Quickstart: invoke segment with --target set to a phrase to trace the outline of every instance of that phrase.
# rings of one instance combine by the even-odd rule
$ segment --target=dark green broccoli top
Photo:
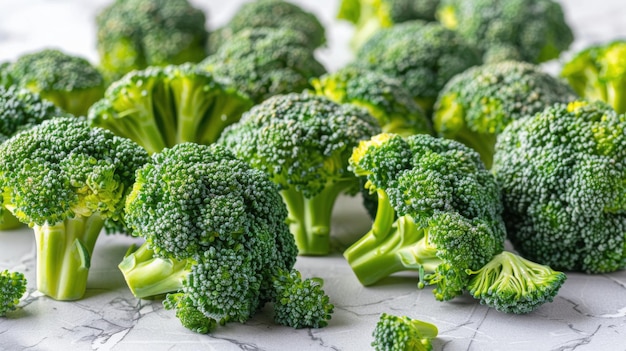
[[[561,52],[566,50],[573,41],[573,34],[565,19],[563,11],[560,4],[552,0],[442,0],[437,12],[438,18],[445,27],[455,30],[472,45],[479,47],[484,52],[484,62],[494,62],[504,60],[520,60],[536,63],[547,61],[558,57]]]
[[[266,27],[273,28],[285,28],[300,32],[306,37],[306,45],[312,50],[326,44],[325,29],[315,14],[306,10],[299,6],[289,1],[281,0],[256,0],[258,1],[247,2],[241,5],[227,24],[211,33],[208,44],[209,53],[213,53],[217,51],[222,44],[226,43],[232,39],[233,35],[245,29]]]
[[[626,266],[626,141],[626,116],[617,114],[614,110],[604,103],[573,102],[569,104],[557,104],[532,117],[514,121],[499,136],[494,157],[493,171],[502,187],[508,235],[516,250],[528,259],[560,269],[590,272],[611,272]]]
[[[355,65],[382,72],[399,80],[412,95],[415,100],[429,114],[439,92],[452,77],[470,67],[481,63],[478,52],[457,33],[444,27],[440,24],[435,22],[409,21],[379,31],[370,38],[359,50],[354,61]]]
[[[504,62],[488,64],[471,68],[453,77],[441,91],[435,106],[433,122],[436,131],[441,136],[458,140],[477,150],[488,167],[490,167],[496,137],[511,121],[532,115],[555,103],[566,103],[576,99],[576,95],[566,83],[541,70],[541,68],[532,64],[518,61],[504,61]]]
[[[205,45],[208,35],[206,27],[206,15],[202,10],[195,8],[188,0],[117,0],[101,11],[96,17],[97,33],[97,47],[101,62],[101,66],[110,80],[114,80],[134,69],[142,69],[148,66],[155,65],[181,64],[187,62],[198,62],[206,56]]]
[[[237,33],[214,54],[206,58],[199,65],[219,78],[234,85],[239,89],[249,95],[255,103],[259,103],[273,95],[298,92],[311,87],[309,80],[326,72],[324,66],[318,62],[313,53],[308,46],[308,38],[301,33],[287,28],[266,28],[262,27],[243,30]]]

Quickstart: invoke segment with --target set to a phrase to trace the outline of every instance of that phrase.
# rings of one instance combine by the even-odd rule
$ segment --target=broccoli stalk
[[[27,281],[23,273],[19,272],[13,272],[6,270],[0,272],[0,317],[5,316],[7,312],[15,310],[20,300],[25,293],[27,288]]]
[[[434,325],[430,323],[405,316],[398,316],[382,313],[372,334],[374,340],[372,344],[374,351],[381,351],[395,350],[402,351],[427,351],[432,350],[432,339],[436,338],[438,334],[438,328]]]
[[[43,293],[57,300],[75,300],[81,298],[85,292],[92,254],[98,237],[106,220],[122,220],[125,197],[134,181],[135,169],[150,160],[147,153],[138,145],[127,139],[121,138],[104,129],[90,127],[86,121],[72,117],[58,117],[43,122],[36,126],[17,134],[0,146],[0,183],[3,187],[5,205],[18,219],[34,228],[37,247],[37,288]]]

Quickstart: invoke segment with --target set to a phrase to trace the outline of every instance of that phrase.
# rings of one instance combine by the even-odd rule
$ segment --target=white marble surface
[[[334,315],[327,328],[297,330],[273,325],[269,307],[245,324],[231,324],[210,335],[200,335],[184,330],[171,311],[164,311],[159,301],[138,301],[128,292],[117,266],[128,246],[138,240],[119,236],[101,236],[96,247],[86,297],[77,302],[57,302],[37,293],[34,286],[34,238],[28,228],[0,233],[0,270],[7,268],[25,272],[31,283],[19,310],[0,320],[0,350],[148,350],[152,351],[169,350],[344,350],[370,350],[371,332],[381,312],[406,315],[435,323],[441,332],[434,342],[434,350],[626,350],[626,271],[599,275],[571,273],[554,301],[527,315],[508,315],[484,307],[466,295],[446,303],[435,301],[429,288],[417,291],[415,275],[405,274],[387,279],[377,286],[365,287],[360,285],[339,253],[323,258],[300,257],[296,266],[307,276],[319,276],[325,279],[327,291],[336,307]],[[107,0],[0,0],[0,61],[11,60],[24,53],[46,47],[56,47],[95,60],[93,15]],[[626,15],[623,0],[563,0],[564,8],[577,37],[572,49],[578,49],[588,44],[626,36]],[[300,0],[301,5],[316,12],[327,26],[331,37],[329,47],[318,52],[320,60],[332,71],[351,59],[346,44],[350,35],[350,26],[333,20],[337,0]],[[335,213],[335,242],[339,247],[367,230],[370,222],[357,201],[343,198]],[[209,12],[212,27],[224,23],[241,1],[194,0]],[[547,64],[545,69],[557,71],[559,62]]]

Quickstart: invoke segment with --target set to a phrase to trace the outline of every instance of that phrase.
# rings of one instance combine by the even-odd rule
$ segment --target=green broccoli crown
[[[0,183],[3,187],[5,204],[21,222],[38,225],[53,224],[77,216],[90,217],[94,212],[105,218],[119,219],[122,214],[124,203],[124,197],[134,182],[135,168],[150,160],[147,153],[136,144],[127,139],[118,137],[112,133],[103,129],[90,127],[85,121],[70,117],[60,117],[44,121],[40,124],[16,135],[0,145]]]
[[[460,141],[478,151],[488,168],[490,167],[494,151],[496,137],[511,121],[536,114],[554,103],[566,103],[576,99],[576,95],[568,85],[532,64],[519,61],[506,61],[473,67],[453,77],[441,91],[435,106],[433,121],[435,129],[440,136]]]
[[[588,100],[598,100],[606,102],[612,106],[619,113],[626,113],[626,98],[623,93],[626,89],[626,40],[616,40],[611,42],[590,46],[578,52],[574,57],[564,64],[560,75],[565,78],[574,90],[582,97]]]
[[[326,72],[324,66],[318,62],[310,48],[308,39],[300,32],[287,28],[272,28],[260,27],[245,29],[235,34],[230,40],[222,45],[216,53],[208,57],[198,65],[204,69],[227,82],[232,84],[250,96],[256,104],[274,95],[301,91],[311,87],[309,80]]]
[[[503,251],[478,271],[472,271],[473,276],[467,288],[470,293],[482,303],[493,307],[497,310],[502,312],[519,314],[528,313],[547,302],[551,302],[566,279],[565,273],[552,270],[550,267],[533,262],[510,252]]]
[[[359,50],[353,64],[384,73],[399,80],[404,87],[410,92],[417,103],[429,114],[439,92],[453,76],[464,71],[468,68],[481,63],[477,50],[456,32],[445,28],[440,23],[415,20],[395,25],[389,28],[382,29],[367,40]]]
[[[377,323],[372,335],[374,339],[371,345],[375,351],[427,351],[432,350],[432,340],[436,338],[438,334],[438,328],[434,325],[430,323],[405,316],[398,316],[385,313],[382,313]]]
[[[455,30],[472,45],[479,47],[483,52],[485,62],[494,62],[502,60],[521,60],[534,63],[541,63],[558,57],[560,53],[568,49],[573,40],[573,34],[565,19],[563,11],[560,4],[552,0],[513,0],[509,1],[487,0],[442,0],[435,15],[445,27]]]
[[[330,319],[334,309],[334,305],[330,303],[329,297],[325,293],[323,289],[323,280],[320,278],[311,278],[303,279],[301,273],[295,269],[289,272],[285,271],[280,272],[278,276],[274,277],[273,284],[276,294],[274,302],[274,308],[275,314],[274,319],[278,324],[288,326],[295,328],[318,328],[325,327]]]
[[[220,46],[232,39],[235,34],[245,29],[266,27],[271,28],[285,28],[302,33],[306,39],[306,44],[312,51],[326,43],[326,35],[324,27],[319,20],[316,15],[291,2],[282,0],[259,0],[252,2],[248,2],[241,5],[226,25],[211,33],[208,44],[210,53],[214,53],[218,50]]]
[[[183,142],[193,142],[201,144],[209,144],[215,141],[226,126],[238,120],[243,112],[251,107],[252,103],[245,95],[234,88],[219,81],[211,74],[201,70],[191,63],[161,67],[149,67],[143,70],[133,71],[114,83],[106,90],[104,98],[95,103],[89,110],[88,117],[93,125],[108,129],[119,135],[133,140],[142,146],[151,154]]]
[[[577,101],[567,104],[555,104],[537,115],[512,122],[499,136],[494,157],[493,171],[502,187],[508,235],[516,250],[527,259],[560,269],[590,272],[610,272],[626,266],[625,238],[624,231],[626,224],[626,136],[626,116],[618,114],[606,103]]]
[[[420,133],[432,133],[430,121],[421,108],[413,99],[410,92],[395,78],[390,77],[380,72],[351,66],[347,66],[333,73],[326,74],[319,78],[313,79],[312,83],[317,94],[325,96],[338,103],[351,103],[366,108],[378,121],[383,131],[403,135],[408,135]]]
[[[134,69],[143,69],[149,66],[160,66],[190,62],[199,62],[206,56],[205,45],[208,38],[208,32],[206,28],[206,16],[203,11],[194,7],[188,0],[117,0],[105,8],[96,16],[97,36],[97,48],[101,60],[100,64],[110,80],[115,80]]]
[[[217,322],[216,320],[206,316],[195,307],[189,297],[182,293],[172,293],[167,295],[165,300],[163,300],[164,308],[168,310],[175,310],[176,316],[181,322],[182,325],[186,328],[197,333],[204,334],[212,332],[217,326]]]
[[[360,281],[367,286],[397,271],[414,270],[425,273],[420,284],[437,285],[434,291],[436,297],[441,300],[448,300],[461,293],[469,280],[466,269],[479,269],[503,249],[505,235],[499,189],[492,175],[487,171],[475,151],[456,141],[436,138],[422,133],[404,138],[391,134],[382,134],[360,144],[350,160],[355,174],[366,177],[369,189],[378,193],[379,207],[371,230],[343,253]]]
[[[14,63],[9,66],[8,71],[16,84],[40,94],[42,98],[49,100],[64,110],[75,115],[84,115],[91,104],[103,96],[105,88],[104,80],[100,72],[86,59],[68,54],[55,49],[45,49],[20,56]]]
[[[332,211],[334,203],[340,194],[356,194],[359,190],[359,179],[346,168],[353,148],[361,141],[381,131],[377,122],[366,110],[349,104],[338,104],[325,97],[306,92],[301,94],[276,95],[257,105],[243,115],[240,121],[226,129],[218,142],[234,152],[236,156],[268,175],[273,182],[279,185],[283,199],[288,208],[291,231],[296,238],[300,254],[321,255],[328,254]]]
[[[20,300],[25,293],[27,288],[27,281],[23,273],[19,272],[12,272],[5,270],[0,273],[0,317],[5,316],[7,312],[15,310]]]
[[[351,42],[351,46],[355,49],[357,49],[378,30],[382,28],[387,28],[399,23],[414,20],[435,21],[435,13],[440,0],[342,0],[337,14],[337,18],[346,20],[356,25],[356,30]]]

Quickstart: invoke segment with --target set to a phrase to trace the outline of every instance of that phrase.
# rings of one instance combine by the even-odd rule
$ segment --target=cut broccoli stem
[[[626,91],[626,84],[620,79],[616,79],[618,80],[608,82],[606,85],[606,94],[607,102],[614,108],[616,112],[621,113],[619,114],[626,112],[626,96],[623,91]]]
[[[57,300],[76,300],[81,298],[85,293],[93,249],[104,224],[104,219],[98,214],[94,214],[88,217],[77,216],[52,225],[47,224],[41,225],[34,225],[37,251],[37,287],[39,291]]]
[[[327,185],[321,192],[310,198],[305,197],[301,192],[292,187],[288,189],[281,190],[281,195],[288,209],[288,222],[291,232],[294,236],[300,255],[328,255],[330,251],[330,237],[332,214],[334,205],[339,195],[348,188],[353,186],[353,180],[347,181],[338,181]]]
[[[118,267],[122,272],[128,286],[135,297],[143,299],[160,296],[169,293],[177,291],[182,288],[182,282],[190,272],[190,265],[188,261],[156,257],[147,243],[144,243],[134,251],[127,254]]]
[[[442,261],[436,255],[436,249],[428,243],[427,230],[419,228],[407,214],[396,219],[394,210],[387,198],[383,191],[379,191],[379,203],[376,217],[371,230],[344,252],[344,256],[347,260],[358,279],[364,286],[371,285],[396,272],[407,270],[411,270],[427,272],[433,272]]]

